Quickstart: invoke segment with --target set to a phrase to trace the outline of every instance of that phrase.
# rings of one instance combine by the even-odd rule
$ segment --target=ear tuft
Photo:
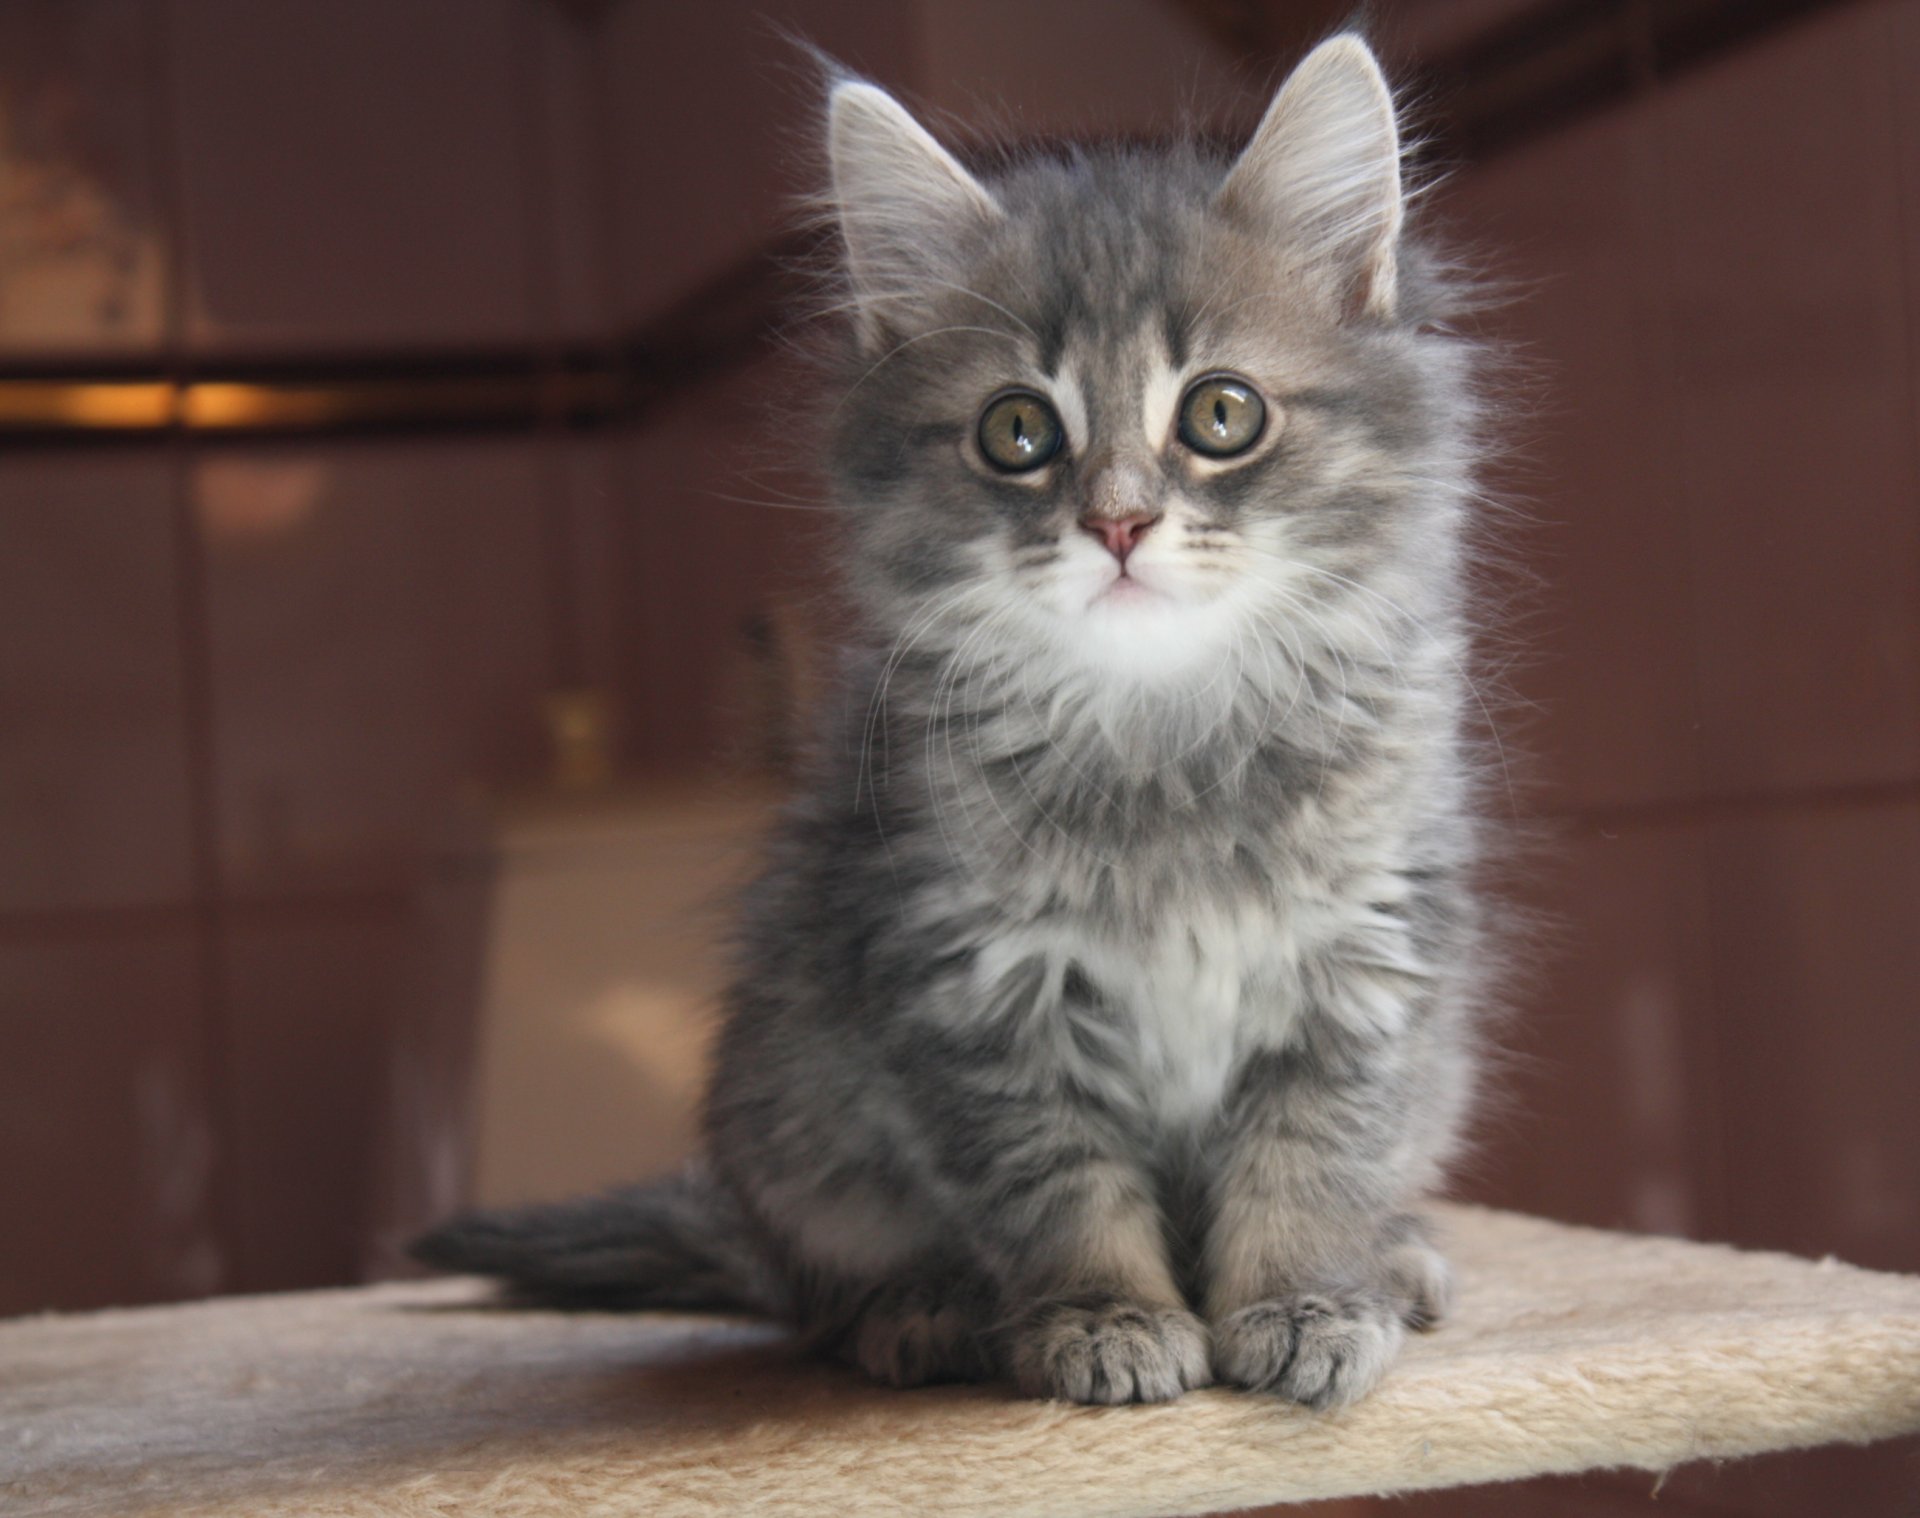
[[[1362,311],[1389,318],[1396,307],[1396,251],[1404,217],[1399,138],[1392,96],[1373,53],[1357,35],[1341,34],[1316,47],[1283,84],[1251,140],[1215,196],[1219,211],[1279,238],[1310,260],[1331,266]]]
[[[916,276],[933,273],[945,249],[966,232],[1003,214],[990,193],[887,92],[861,80],[839,82],[831,92],[828,116],[828,140],[834,202],[845,245],[850,276],[863,327],[869,326],[885,300],[913,291]]]

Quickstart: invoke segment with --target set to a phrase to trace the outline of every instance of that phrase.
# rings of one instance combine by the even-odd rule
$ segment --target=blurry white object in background
[[[544,1199],[633,1180],[676,1166],[694,1145],[701,1078],[724,969],[724,937],[734,891],[747,879],[774,803],[770,790],[663,788],[598,794],[571,804],[556,798],[506,808],[501,815],[481,997],[472,1201],[486,1206]]]

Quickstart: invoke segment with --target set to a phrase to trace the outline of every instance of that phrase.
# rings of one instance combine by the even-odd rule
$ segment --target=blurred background
[[[810,379],[791,342],[806,247],[789,213],[814,178],[815,88],[788,36],[801,35],[912,100],[957,137],[1248,129],[1285,68],[1350,6],[1286,0],[4,0],[0,18],[0,1314],[341,1284],[399,1272],[398,1241],[446,1208],[610,1183],[671,1164],[688,1143],[726,890],[746,870],[818,666],[823,577],[808,441],[784,419]],[[1920,0],[1379,0],[1371,30],[1447,174],[1429,209],[1454,243],[1482,250],[1513,295],[1485,324],[1517,360],[1503,381],[1508,449],[1492,475],[1511,621],[1515,808],[1550,840],[1519,895],[1551,918],[1463,1196],[1571,1219],[1920,1270],[1920,412]],[[1920,1455],[1911,1443],[1676,1474],[1658,1504],[1678,1513],[1912,1512]],[[1646,1508],[1650,1480],[1600,1477],[1411,1503],[1413,1511],[1612,1513]]]

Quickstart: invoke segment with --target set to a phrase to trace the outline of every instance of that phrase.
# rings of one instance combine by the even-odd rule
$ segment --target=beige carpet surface
[[[1838,1440],[1867,1441],[1920,1429],[1920,1281],[1840,1265],[1589,1231],[1477,1209],[1446,1208],[1442,1220],[1464,1287],[1456,1318],[1416,1341],[1371,1400],[1319,1417],[1260,1396],[1213,1390],[1165,1406],[1101,1409],[1021,1402],[995,1387],[888,1392],[840,1369],[796,1359],[770,1329],[733,1322],[657,1316],[566,1315],[493,1309],[476,1283],[452,1280],[0,1324],[0,1513],[23,1514],[581,1515],[882,1514],[1144,1518],[1310,1498],[1479,1482],[1616,1464],[1649,1468]]]

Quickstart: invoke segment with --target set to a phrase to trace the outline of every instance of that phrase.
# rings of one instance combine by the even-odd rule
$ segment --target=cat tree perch
[[[1452,1206],[1440,1217],[1463,1283],[1458,1313],[1441,1332],[1417,1338],[1373,1398],[1334,1415],[1315,1416],[1264,1397],[1213,1389],[1164,1406],[1100,1409],[1024,1402],[990,1386],[887,1391],[839,1368],[798,1359],[771,1329],[735,1321],[497,1310],[477,1282],[437,1281],[0,1324],[0,1508],[11,1514],[160,1515],[541,1515],[886,1514],[1146,1518],[1313,1498],[1413,1490],[1611,1466],[1649,1468],[1836,1441],[1863,1442],[1920,1430],[1920,1280],[1725,1248],[1576,1229],[1515,1215]]]

